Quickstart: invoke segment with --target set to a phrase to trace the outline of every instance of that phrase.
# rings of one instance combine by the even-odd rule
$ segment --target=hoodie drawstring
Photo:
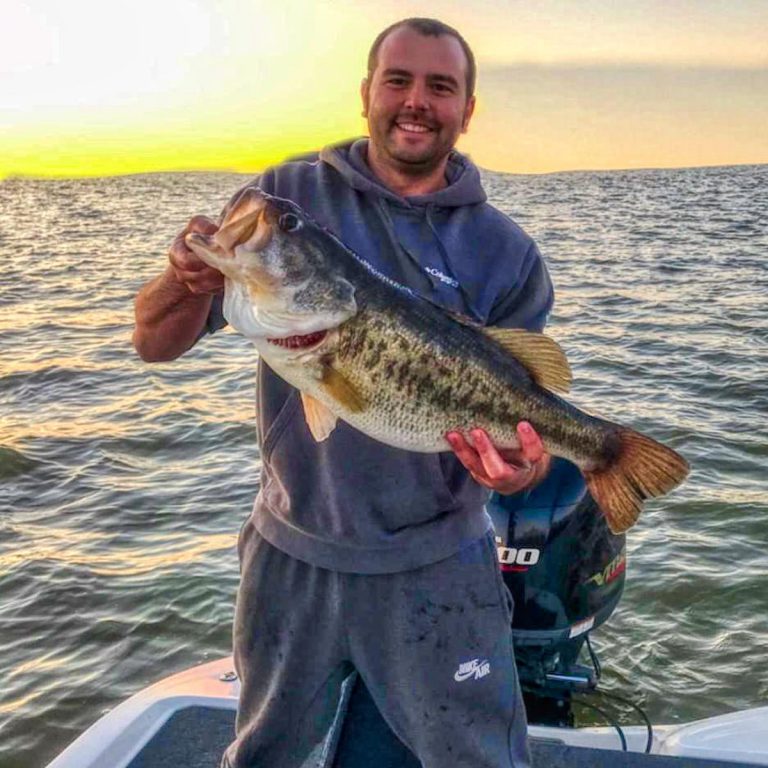
[[[409,249],[398,237],[396,227],[386,198],[375,195],[371,196],[383,219],[389,240],[396,252],[403,255],[405,259],[400,258],[402,267],[409,266],[422,280],[426,279],[433,290],[438,291],[441,282],[438,276],[426,269],[424,264]],[[438,233],[431,216],[437,205],[430,203],[424,206],[425,220],[432,236],[437,244],[443,267],[446,273],[444,276],[450,279],[459,292],[463,301],[464,311],[458,313],[466,316],[469,321],[483,323],[483,318],[476,313],[470,296],[465,287],[457,277],[452,269],[447,250]]]
[[[432,214],[436,204],[430,203],[425,206],[425,218],[428,226],[432,234],[438,245],[444,267],[449,278],[453,280],[461,295],[465,306],[471,314],[473,319],[482,322],[482,318],[478,317],[474,310],[469,294],[462,283],[456,276],[452,268],[448,254],[444,244],[440,238],[432,220]]]
[[[385,222],[385,228],[389,237],[390,242],[397,252],[403,254],[417,271],[419,275],[428,280],[433,289],[437,288],[438,282],[436,278],[424,269],[423,265],[419,260],[398,238],[393,218],[389,209],[389,205],[386,199],[377,195],[374,199],[379,210]],[[441,249],[441,253],[444,253],[444,249],[438,237],[437,239]],[[436,237],[435,230],[430,223],[430,229]]]

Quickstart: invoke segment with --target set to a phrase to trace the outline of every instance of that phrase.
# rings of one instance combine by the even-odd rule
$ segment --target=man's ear
[[[360,89],[361,98],[363,107],[362,114],[363,117],[367,118],[368,114],[369,104],[369,82],[368,78],[363,78],[361,82]]]
[[[476,105],[476,98],[473,94],[468,100],[465,109],[462,124],[462,133],[466,133],[472,116]]]

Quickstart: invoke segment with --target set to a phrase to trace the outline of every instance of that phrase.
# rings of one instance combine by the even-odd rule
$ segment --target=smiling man
[[[315,443],[304,421],[297,392],[261,362],[258,375],[258,433],[263,468],[260,492],[240,537],[241,581],[234,628],[234,661],[242,684],[236,738],[224,758],[224,766],[298,767],[327,731],[335,713],[341,682],[356,668],[390,727],[426,767],[506,768],[527,765],[526,725],[511,645],[511,600],[499,572],[491,522],[484,508],[490,490],[509,494],[531,486],[546,473],[549,459],[529,425],[518,425],[521,451],[501,455],[481,431],[446,436],[454,452],[418,454],[383,446],[341,422],[327,440]],[[288,162],[264,172],[253,183],[267,192],[295,202],[383,273],[449,310],[479,323],[541,330],[553,303],[552,285],[536,245],[516,224],[487,203],[477,168],[453,147],[474,113],[475,58],[458,31],[432,19],[407,19],[383,30],[371,49],[361,95],[371,137],[326,148],[315,158]],[[183,244],[187,231],[214,232],[218,224],[197,216],[173,242],[166,271],[143,288],[136,300],[135,347],[146,360],[173,360],[206,334],[226,325],[221,310],[222,275],[199,261]]]

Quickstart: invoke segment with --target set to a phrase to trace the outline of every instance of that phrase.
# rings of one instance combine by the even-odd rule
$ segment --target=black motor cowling
[[[611,534],[601,512],[588,492],[582,475],[575,464],[555,457],[547,481],[527,492],[509,496],[494,495],[488,506],[496,531],[499,560],[505,581],[514,599],[513,637],[518,670],[526,701],[529,722],[572,725],[569,703],[571,691],[594,689],[597,671],[576,662],[590,631],[604,623],[616,607],[623,593],[626,561],[625,536]]]

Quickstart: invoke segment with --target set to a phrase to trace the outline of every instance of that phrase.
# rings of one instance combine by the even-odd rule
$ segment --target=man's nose
[[[416,111],[428,109],[429,104],[428,92],[425,84],[414,81],[411,85],[407,92],[404,106]]]

